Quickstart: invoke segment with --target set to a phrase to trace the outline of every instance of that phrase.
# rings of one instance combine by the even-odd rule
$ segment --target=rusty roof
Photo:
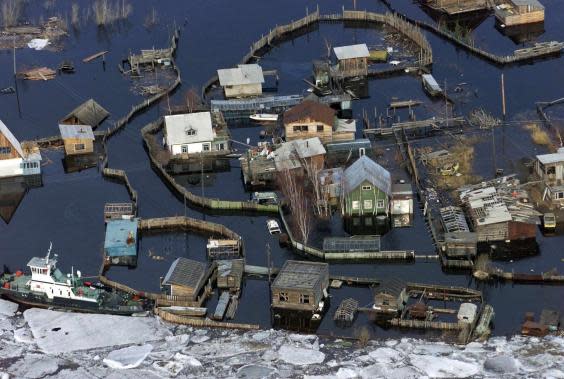
[[[284,114],[284,124],[308,120],[315,122],[319,121],[327,125],[334,125],[335,111],[327,105],[308,100],[306,100],[301,103],[296,105],[288,110]]]

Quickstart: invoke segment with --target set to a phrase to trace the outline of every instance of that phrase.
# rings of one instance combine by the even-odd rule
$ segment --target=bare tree
[[[304,190],[296,173],[296,170],[286,169],[278,173],[278,180],[280,188],[285,197],[289,203],[291,214],[292,224],[296,226],[300,235],[303,244],[307,244],[311,228],[311,219],[307,197],[305,195]]]
[[[307,176],[312,186],[313,191],[314,203],[314,208],[317,216],[328,216],[328,210],[327,203],[324,199],[322,192],[321,185],[319,179],[319,174],[323,167],[323,162],[320,160],[309,158],[305,158],[301,159],[302,168],[303,166]]]
[[[16,26],[19,18],[20,18],[23,8],[23,4],[22,0],[3,0],[1,3],[1,9],[3,26],[6,28],[9,27]]]
[[[189,113],[191,113],[195,111],[202,103],[197,91],[195,88],[191,88],[186,92],[185,99],[186,106],[187,108]]]

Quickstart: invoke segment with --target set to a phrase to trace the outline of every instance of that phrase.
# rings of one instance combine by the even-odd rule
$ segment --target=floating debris
[[[56,71],[53,70],[47,67],[41,67],[18,72],[18,76],[26,80],[42,80],[46,81],[47,80],[54,79],[56,75]]]

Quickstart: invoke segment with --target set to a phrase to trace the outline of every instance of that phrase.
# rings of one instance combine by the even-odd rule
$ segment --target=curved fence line
[[[147,148],[150,160],[155,168],[170,187],[186,200],[187,203],[193,205],[206,209],[232,211],[230,210],[257,212],[278,212],[279,207],[276,205],[265,205],[247,201],[238,201],[222,200],[195,195],[178,183],[176,181],[173,176],[169,174],[155,156],[154,146],[148,141],[148,135],[153,134],[162,128],[163,122],[162,116],[160,119],[145,126],[141,131],[143,139]]]

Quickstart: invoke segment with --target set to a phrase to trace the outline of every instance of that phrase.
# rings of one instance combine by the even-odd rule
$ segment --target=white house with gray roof
[[[41,155],[37,146],[29,144],[22,145],[0,119],[0,178],[33,175],[41,175]]]
[[[167,148],[173,156],[176,155],[202,153],[228,151],[228,135],[224,135],[218,136],[214,127],[211,112],[199,112],[197,113],[182,114],[165,116],[165,143]]]
[[[235,68],[217,70],[220,85],[223,87],[226,98],[233,98],[253,96],[257,96],[262,94],[262,84],[265,82],[262,68],[257,64],[242,64]]]

